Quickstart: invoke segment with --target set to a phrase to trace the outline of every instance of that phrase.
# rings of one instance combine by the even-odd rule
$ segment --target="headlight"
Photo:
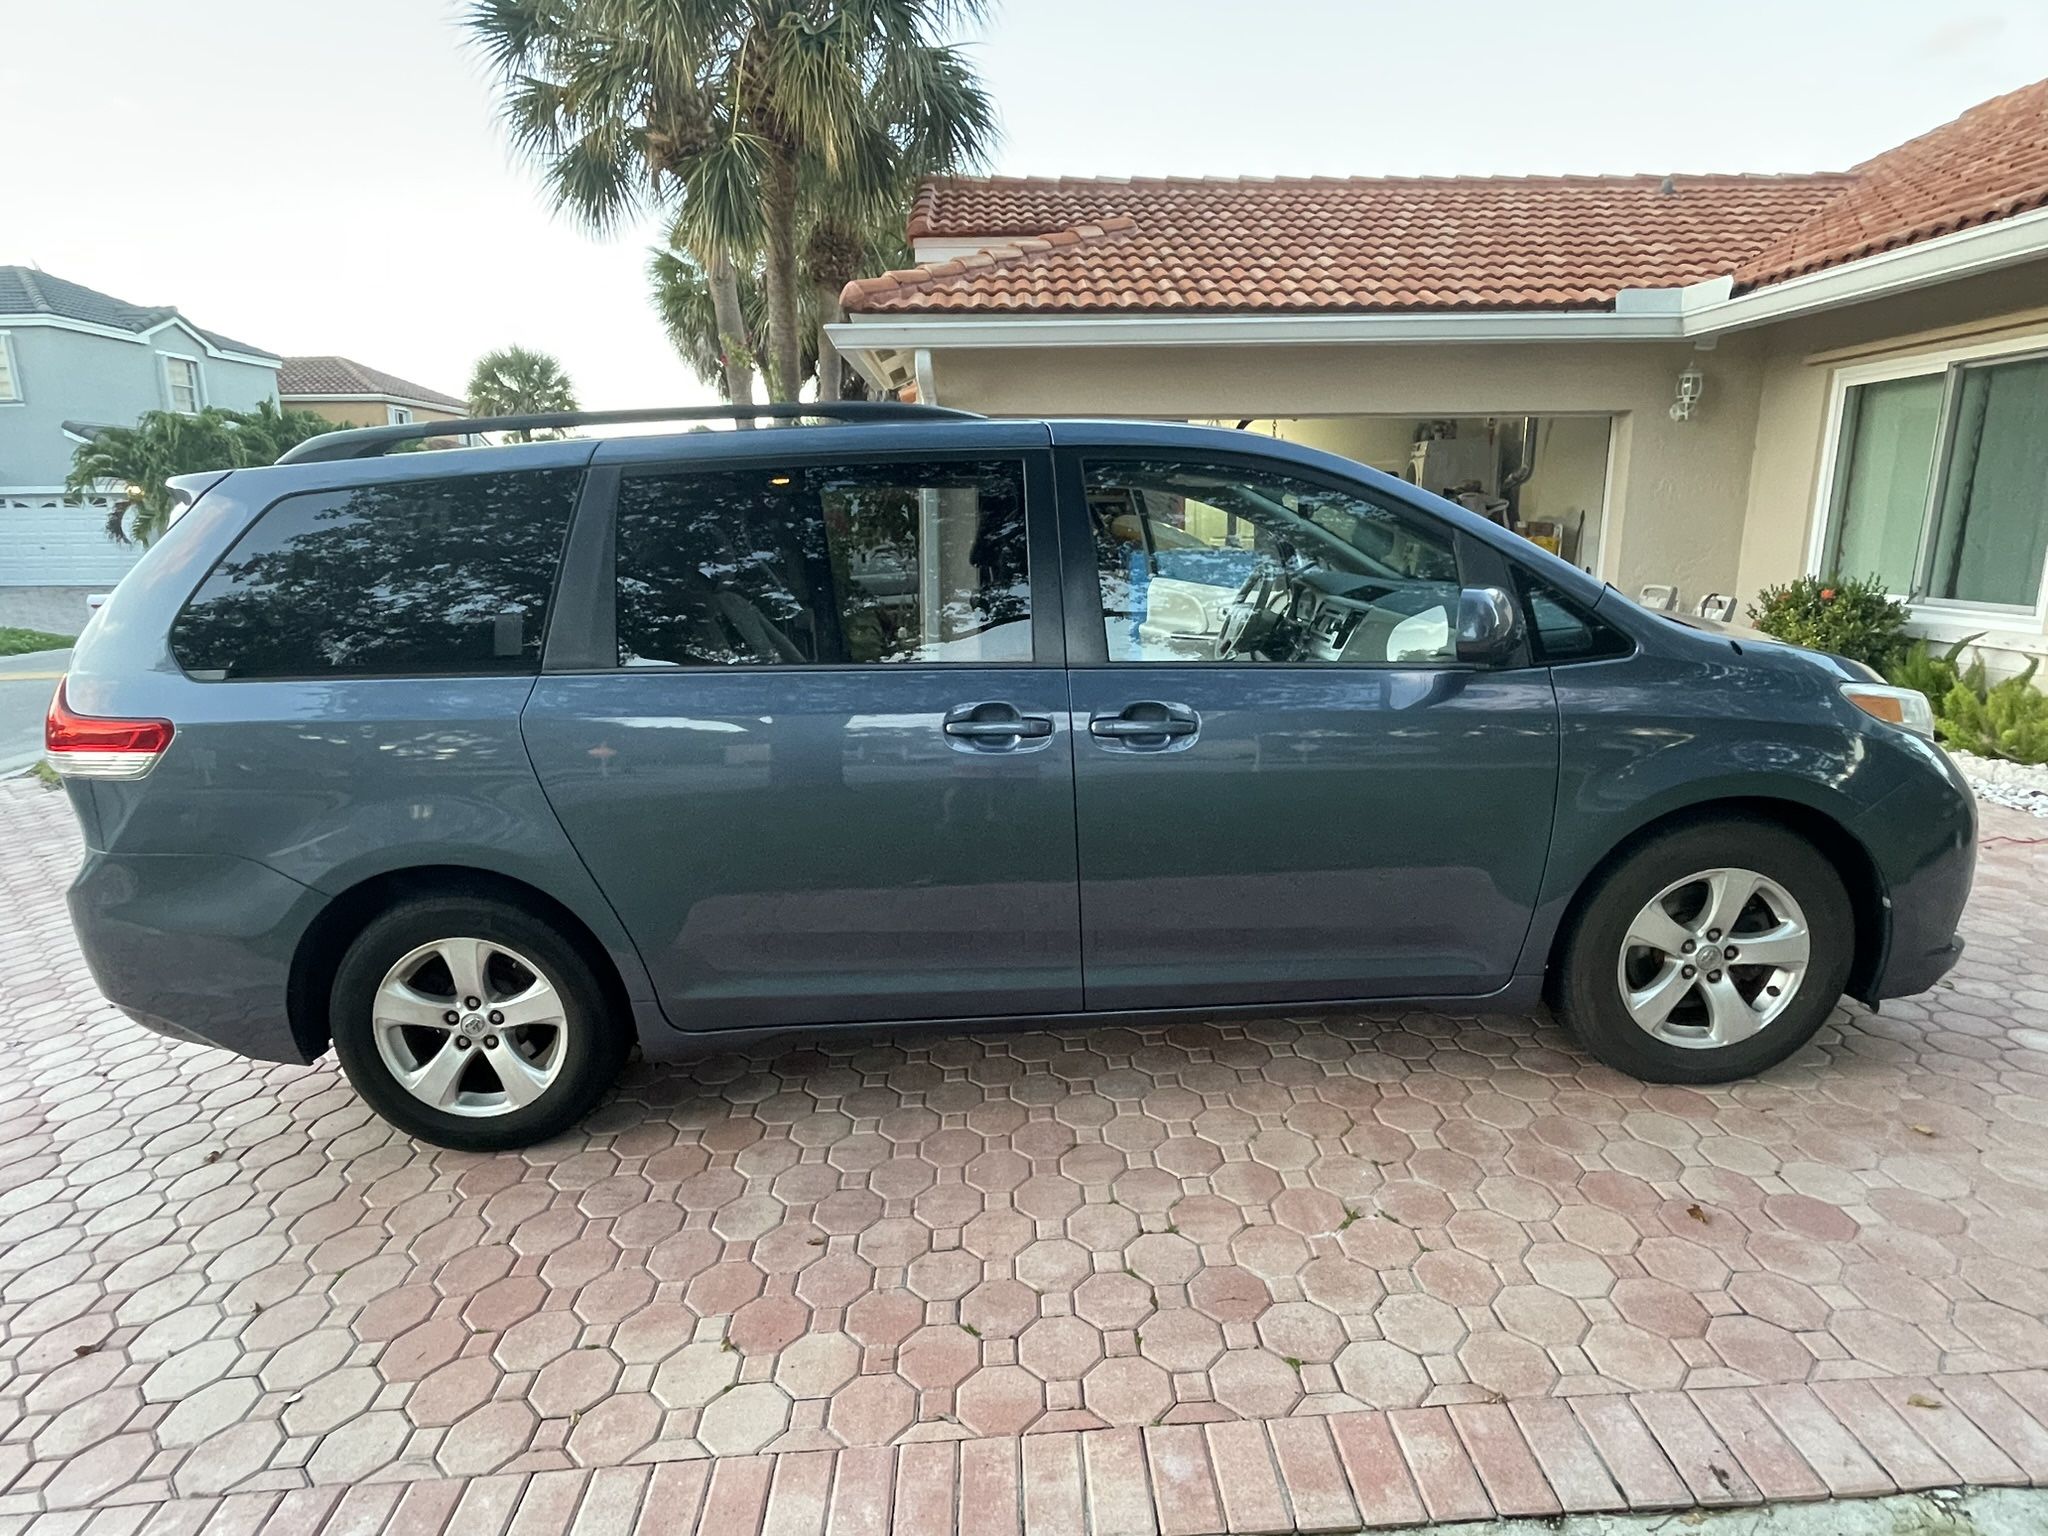
[[[1843,696],[1870,716],[1932,741],[1935,734],[1933,713],[1928,699],[1917,690],[1876,684],[1848,683],[1841,686]]]

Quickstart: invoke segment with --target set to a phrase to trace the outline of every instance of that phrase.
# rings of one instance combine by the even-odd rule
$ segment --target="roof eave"
[[[1858,259],[1838,266],[1736,294],[1729,275],[1677,288],[1626,290],[1611,309],[1556,311],[1487,310],[1285,314],[855,312],[827,330],[843,352],[875,354],[933,350],[1119,346],[1290,345],[1364,343],[1474,343],[1582,341],[1662,341],[1706,338],[1925,287],[2048,257],[2048,209],[2041,209]]]

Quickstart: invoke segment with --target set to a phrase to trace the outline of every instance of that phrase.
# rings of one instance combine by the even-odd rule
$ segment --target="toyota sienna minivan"
[[[343,431],[299,446],[280,463],[178,481],[187,507],[87,626],[46,727],[87,847],[69,905],[98,984],[119,1009],[156,1031],[266,1060],[313,1061],[331,1046],[363,1099],[411,1135],[459,1149],[513,1148],[564,1130],[600,1100],[635,1043],[652,1059],[791,1029],[1430,1006],[1466,1013],[1551,1003],[1593,1056],[1644,1081],[1708,1083],[1760,1072],[1803,1046],[1845,993],[1870,1003],[1927,989],[1952,966],[1975,857],[1973,799],[1932,737],[1927,704],[1851,661],[1692,629],[1650,612],[1500,526],[1352,461],[1235,431],[1132,422],[1003,420],[883,403],[758,409],[758,428],[399,453],[420,437],[521,426],[511,419]],[[691,415],[671,411],[521,419],[528,427]]]

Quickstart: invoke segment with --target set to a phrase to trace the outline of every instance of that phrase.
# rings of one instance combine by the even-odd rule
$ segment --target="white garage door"
[[[60,496],[43,493],[0,493],[0,586],[112,586],[136,563],[142,552],[141,545],[116,543],[105,533],[106,505],[89,503],[68,507]]]

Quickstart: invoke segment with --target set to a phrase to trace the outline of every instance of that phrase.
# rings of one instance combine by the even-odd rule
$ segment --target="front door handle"
[[[1054,725],[1050,717],[1026,715],[1008,702],[993,701],[959,705],[947,712],[942,727],[943,733],[958,750],[979,751],[1014,751],[1023,741],[1050,738]]]
[[[1127,706],[1116,715],[1101,715],[1090,718],[1088,729],[1091,736],[1114,748],[1143,751],[1173,750],[1190,745],[1199,732],[1200,718],[1196,711],[1185,705],[1143,700]]]

